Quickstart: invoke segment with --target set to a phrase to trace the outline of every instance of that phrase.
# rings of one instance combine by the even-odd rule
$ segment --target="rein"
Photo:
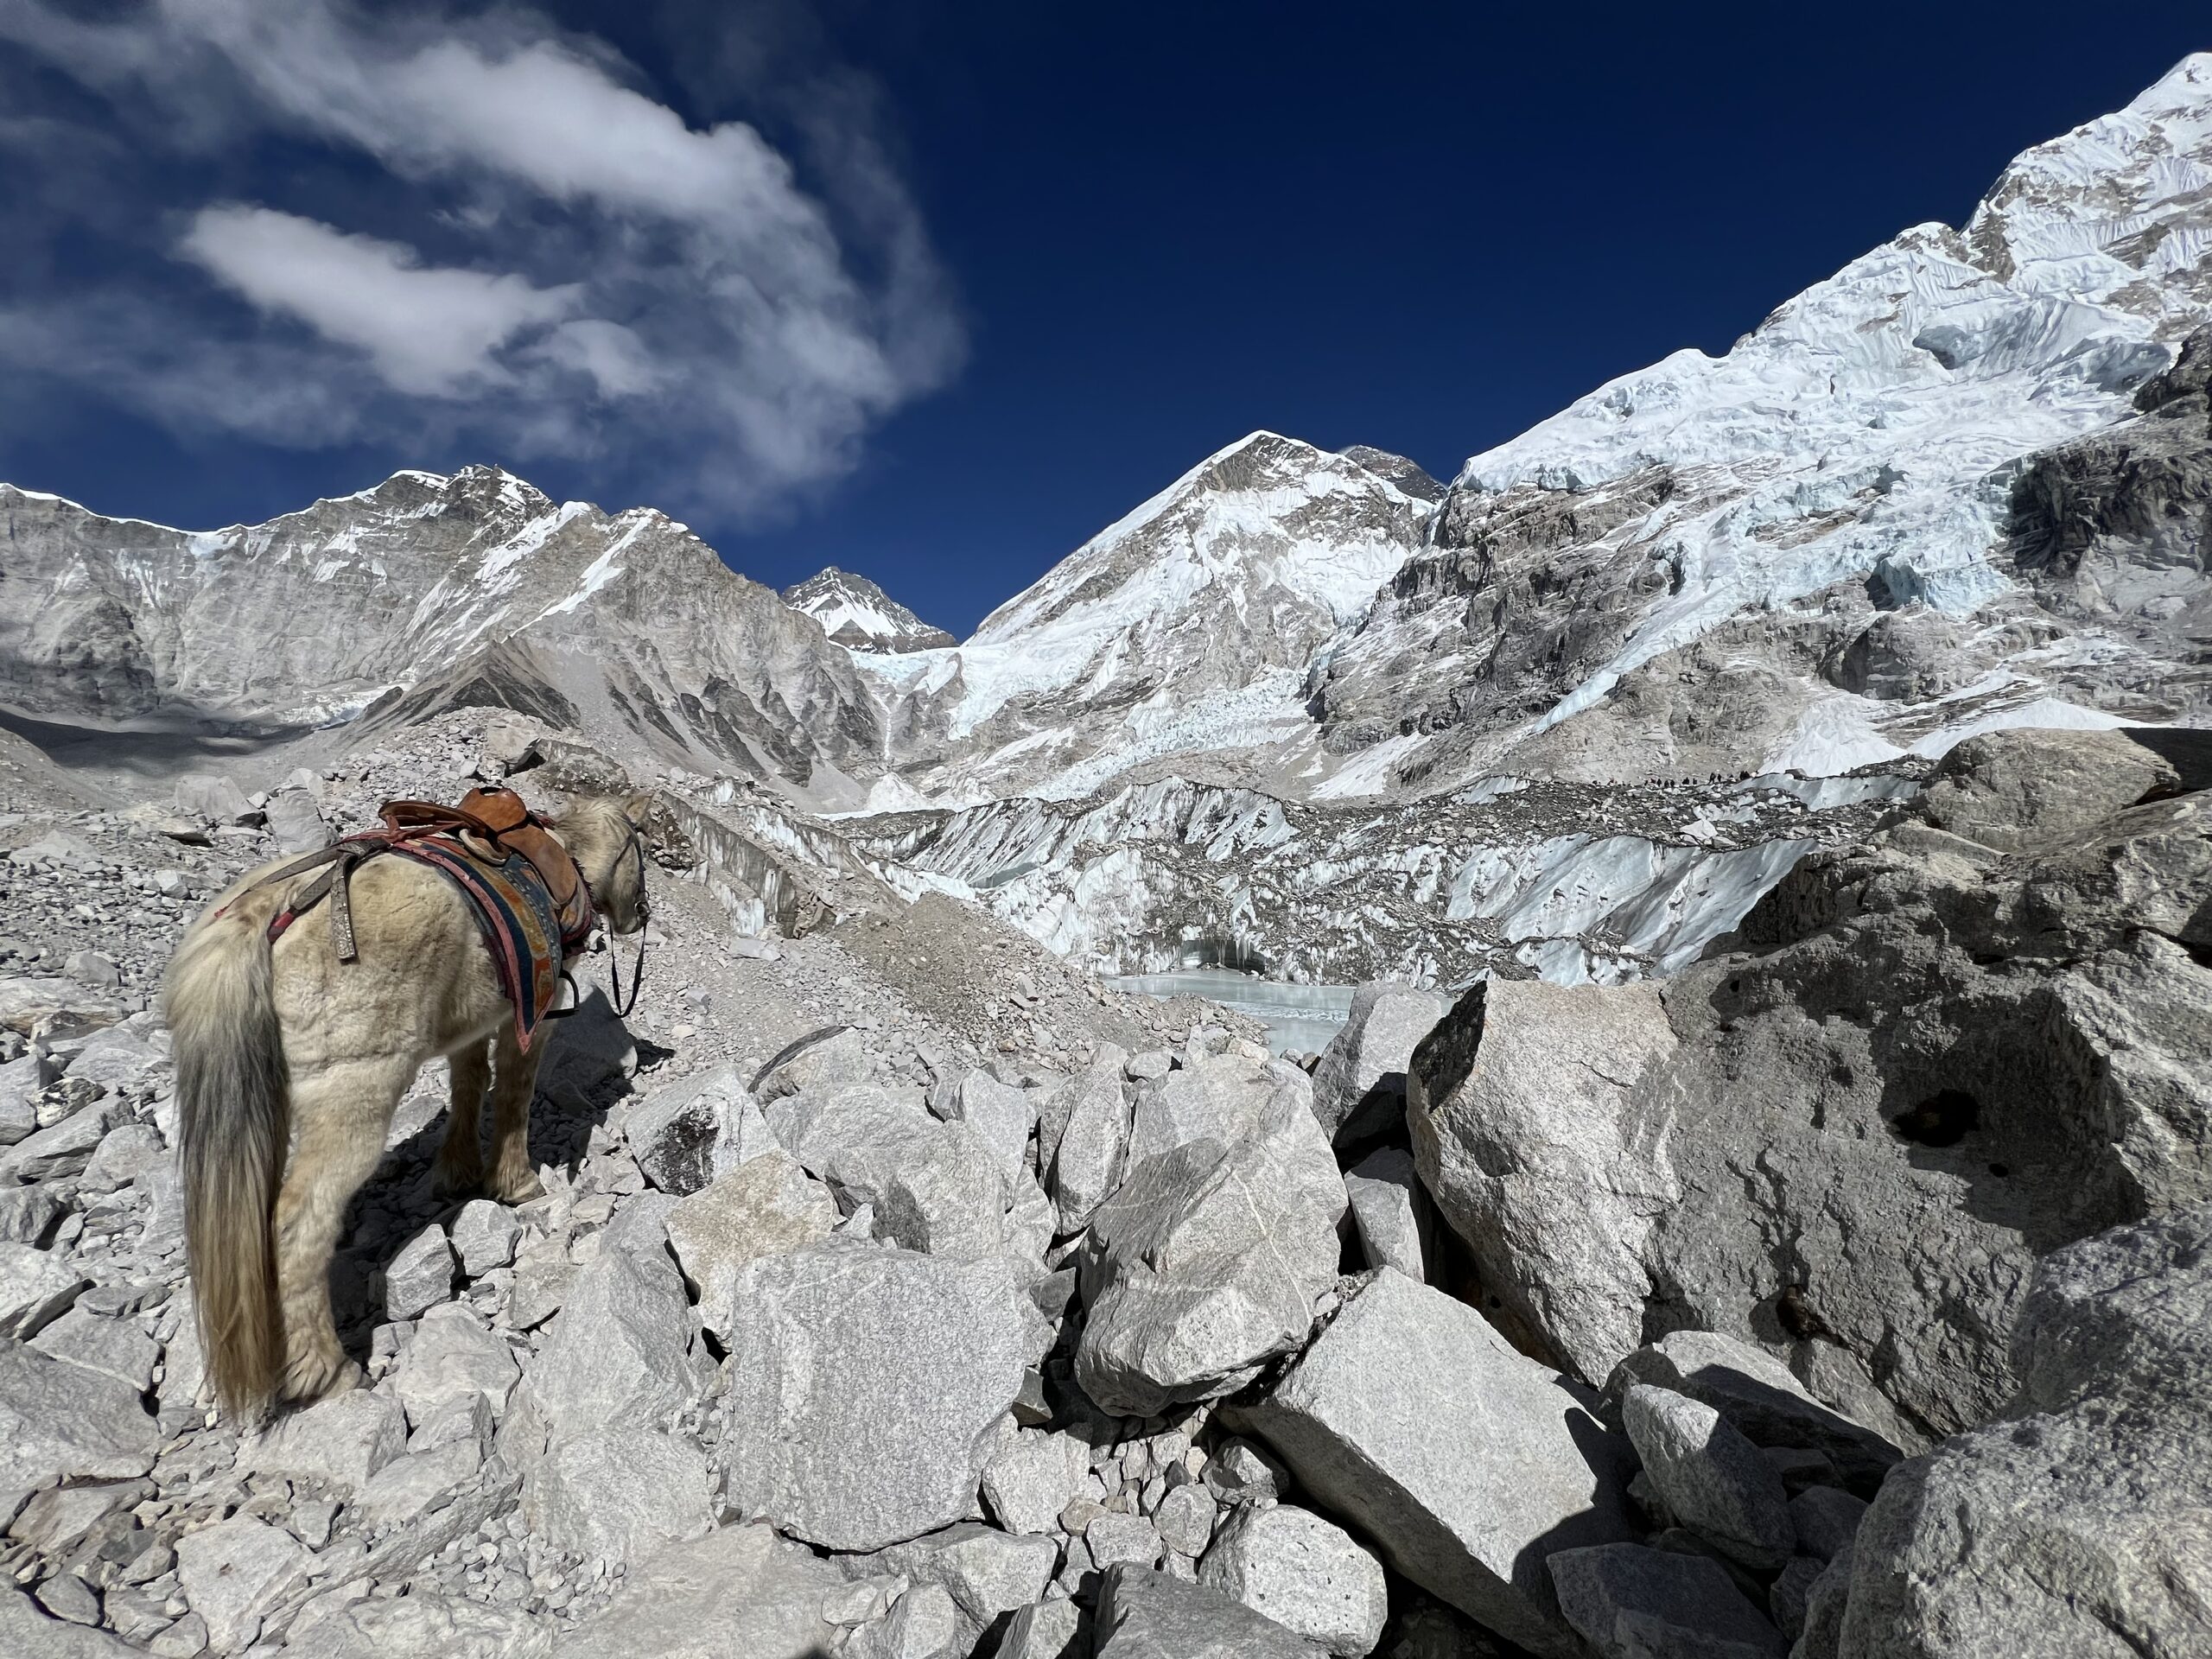
[[[605,947],[610,955],[609,969],[613,992],[612,1008],[616,1019],[626,1020],[635,1006],[641,988],[646,950],[646,928],[651,915],[642,834],[638,826],[629,828],[624,849],[617,854],[613,868],[618,868],[625,855],[634,855],[637,864],[638,943],[628,995],[625,999],[618,956],[613,954],[612,928],[606,931]],[[563,969],[563,975],[575,999],[569,1007],[549,1011],[547,1018],[563,1018],[578,1011],[582,999],[574,980]],[[578,874],[604,927],[604,913],[581,869]]]

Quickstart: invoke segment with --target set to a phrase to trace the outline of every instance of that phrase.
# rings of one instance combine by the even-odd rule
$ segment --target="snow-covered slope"
[[[816,620],[833,642],[859,652],[899,652],[950,646],[957,642],[950,632],[924,622],[916,613],[890,598],[880,586],[868,579],[831,566],[781,592],[785,602]]]
[[[2197,54],[2121,111],[2027,152],[2005,170],[1964,230],[1919,225],[1786,303],[1719,359],[1687,350],[1607,385],[1462,468],[1424,552],[1317,676],[1316,695],[1339,748],[1417,734],[1399,770],[1520,766],[1682,770],[1686,761],[1840,768],[1921,746],[2049,696],[2079,706],[2084,720],[2171,719],[2202,709],[2202,686],[2190,674],[2155,692],[2142,650],[2095,617],[2048,618],[2012,558],[2017,481],[2039,453],[2130,419],[2139,387],[2169,364],[2183,335],[2212,318],[2212,55]],[[1935,696],[1869,696],[1835,668],[1861,636],[1911,612],[1910,629],[1946,635],[1950,682]]]
[[[1368,465],[1264,431],[1217,453],[1071,554],[1037,583],[993,613],[961,647],[868,663],[899,703],[898,751],[941,791],[974,798],[1039,789],[1055,795],[1082,794],[1103,778],[1149,756],[1262,744],[1305,723],[1300,684],[1313,654],[1358,614],[1418,543],[1431,505]]]
[[[102,517],[65,499],[0,486],[0,701],[17,715],[82,728],[273,729],[420,717],[454,702],[504,702],[645,748],[677,765],[808,781],[818,764],[874,763],[881,742],[876,707],[846,655],[771,591],[734,574],[683,526],[648,508],[609,516],[584,503],[557,504],[499,468],[471,467],[450,477],[405,471],[375,487],[257,525],[196,533]]]

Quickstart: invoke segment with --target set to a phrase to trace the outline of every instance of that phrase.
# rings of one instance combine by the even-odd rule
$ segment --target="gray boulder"
[[[1653,1330],[1694,1326],[1780,1352],[1810,1393],[1907,1450],[1987,1420],[2015,1383],[2005,1342],[2037,1256],[2111,1225],[2212,1196],[2212,972],[2197,959],[2212,942],[2212,798],[2202,791],[2135,806],[2006,858],[1926,825],[1902,823],[1859,849],[1809,854],[1751,911],[1720,953],[1662,983],[1608,987],[1495,982],[1475,988],[1421,1047],[1408,1118],[1422,1178],[1516,1331],[1590,1381],[1603,1378]]]
[[[1198,1567],[1198,1580],[1344,1659],[1371,1652],[1380,1637],[1389,1606],[1382,1563],[1342,1529],[1306,1509],[1286,1505],[1243,1508],[1217,1532]]]
[[[0,1587],[0,1654],[34,1656],[38,1659],[137,1659],[139,1651],[101,1630],[52,1618],[29,1597],[8,1587]]]
[[[1152,1415],[1170,1404],[1211,1398],[1241,1387],[1262,1361],[1297,1346],[1310,1331],[1316,1300],[1334,1283],[1340,1250],[1336,1230],[1347,1202],[1333,1155],[1312,1115],[1303,1074],[1283,1064],[1230,1057],[1235,1063],[1174,1072],[1170,1077],[1211,1077],[1203,1095],[1195,1088],[1181,1104],[1205,1108],[1204,1135],[1175,1141],[1193,1120],[1171,1116],[1176,1096],[1158,1095],[1151,1141],[1166,1148],[1131,1164],[1117,1192],[1093,1214],[1081,1274],[1090,1314],[1076,1353],[1076,1377],[1101,1408],[1125,1415]],[[1231,1101],[1231,1077],[1249,1085]]]
[[[80,1306],[73,1308],[32,1338],[30,1345],[41,1352],[114,1378],[140,1394],[150,1390],[161,1350],[133,1319],[102,1316]]]
[[[249,803],[245,792],[228,776],[189,772],[178,777],[173,796],[175,809],[186,817],[216,824],[238,825],[257,821],[260,815]]]
[[[383,1271],[385,1316],[395,1321],[415,1319],[434,1306],[444,1303],[452,1297],[455,1263],[454,1254],[442,1230],[435,1224],[425,1227],[395,1255]]]
[[[1782,1479],[1770,1463],[1712,1408],[1658,1387],[1640,1383],[1629,1389],[1622,1403],[1624,1426],[1650,1479],[1671,1515],[1738,1561],[1757,1569],[1777,1570],[1795,1551],[1797,1537]]]
[[[0,1340],[0,1510],[12,1514],[27,1495],[63,1479],[122,1479],[145,1474],[151,1468],[158,1442],[157,1424],[144,1409],[138,1393],[124,1382],[48,1356],[13,1340]]]
[[[975,1502],[979,1476],[995,1447],[994,1431],[1017,1396],[1027,1363],[1027,1329],[1004,1260],[962,1261],[833,1239],[756,1263],[734,1298],[725,1393],[730,1426],[721,1448],[730,1500],[747,1516],[763,1516],[790,1534],[834,1549],[878,1549],[963,1519]]]
[[[836,1202],[826,1185],[811,1179],[794,1158],[772,1149],[738,1165],[677,1204],[667,1217],[666,1233],[686,1281],[697,1297],[701,1322],[727,1345],[732,1340],[734,1300],[745,1272],[754,1262],[789,1252],[829,1235],[840,1220]]]
[[[663,1192],[683,1197],[701,1191],[715,1179],[777,1145],[758,1102],[745,1087],[738,1068],[726,1065],[660,1086],[633,1106],[625,1123],[625,1135],[633,1155],[649,1179]]]
[[[1355,1522],[1394,1568],[1496,1631],[1537,1654],[1573,1659],[1576,1641],[1560,1618],[1541,1561],[1548,1550],[1623,1541],[1631,1536],[1623,1495],[1628,1446],[1593,1416],[1594,1394],[1516,1352],[1472,1308],[1385,1268],[1354,1289],[1334,1319],[1261,1403],[1245,1414],[1318,1501]]]
[[[1404,1120],[1408,1072],[1414,1049],[1451,1007],[1452,998],[1388,981],[1361,985],[1355,992],[1345,1025],[1325,1049],[1313,1072],[1313,1111],[1334,1144],[1351,1147],[1389,1131]]]
[[[289,855],[314,851],[330,845],[336,838],[335,833],[323,818],[314,798],[302,789],[281,789],[270,797],[264,810],[268,830],[276,842],[279,853]]]
[[[1607,1394],[1617,1396],[1636,1382],[1671,1389],[1712,1407],[1754,1444],[1766,1448],[1796,1448],[1820,1452],[1849,1481],[1871,1491],[1904,1454],[1889,1440],[1815,1400],[1784,1364],[1760,1349],[1711,1332],[1676,1331],[1626,1357],[1606,1382]]]
[[[693,1319],[680,1278],[672,1262],[620,1250],[605,1251],[578,1272],[543,1344],[527,1370],[527,1386],[536,1410],[553,1439],[616,1423],[634,1427],[664,1427],[702,1393],[702,1382],[688,1353]]]
[[[412,1427],[417,1427],[446,1412],[480,1398],[494,1421],[503,1414],[520,1378],[520,1370],[512,1349],[472,1307],[449,1303],[425,1314],[391,1377],[391,1386]]]
[[[917,1094],[870,1085],[836,1088],[826,1084],[771,1101],[766,1109],[766,1122],[777,1141],[813,1175],[841,1190],[849,1205],[878,1205],[902,1167],[926,1160],[938,1145],[946,1128],[925,1109]]]
[[[1003,1635],[995,1659],[1078,1659],[1090,1652],[1090,1643],[1080,1641],[1084,1617],[1073,1600],[1066,1596],[1054,1596],[1016,1611]]]
[[[963,1122],[944,1122],[919,1156],[902,1161],[887,1177],[875,1202],[874,1235],[912,1250],[934,1255],[976,1257],[997,1255],[1006,1249],[1007,1192],[994,1151]]]
[[[510,1265],[514,1261],[522,1226],[510,1205],[481,1198],[464,1204],[448,1228],[452,1246],[464,1273],[474,1279],[495,1268]]]
[[[628,1566],[667,1546],[702,1536],[713,1528],[712,1471],[704,1457],[690,1442],[657,1431],[611,1426],[560,1442],[532,1465],[524,1482],[522,1513],[536,1535],[569,1555]]]
[[[1320,1659],[1324,1650],[1237,1601],[1213,1589],[1141,1568],[1121,1567],[1106,1573],[1096,1615],[1096,1659]]]
[[[552,1645],[553,1659],[817,1659],[830,1651],[838,1630],[823,1617],[823,1599],[843,1585],[836,1567],[762,1526],[728,1526],[695,1541],[660,1550],[632,1569],[608,1605]]]
[[[1622,1543],[1556,1552],[1548,1560],[1561,1611],[1603,1659],[1780,1659],[1788,1649],[1779,1631],[1748,1601],[1718,1563],[1706,1558]]]
[[[1002,1183],[1010,1190],[1028,1166],[1027,1145],[1038,1122],[1038,1107],[1027,1090],[999,1081],[981,1069],[970,1071],[953,1090],[944,1116],[966,1126],[990,1151]]]
[[[1389,1147],[1376,1151],[1344,1175],[1344,1184],[1356,1230],[1366,1262],[1370,1268],[1390,1267],[1418,1282],[1426,1282],[1427,1198],[1421,1190],[1412,1155],[1402,1148]]]
[[[849,1560],[848,1571],[864,1567],[868,1573],[901,1573],[916,1585],[933,1585],[945,1591],[954,1604],[957,1651],[970,1652],[982,1635],[1005,1615],[1036,1602],[1052,1580],[1060,1554],[1056,1541],[1039,1535],[1017,1536],[973,1522],[963,1522],[865,1557]]]
[[[1124,1090],[1123,1068],[1127,1056],[1109,1044],[1047,1101],[1040,1119],[1040,1155],[1051,1135],[1051,1194],[1058,1209],[1061,1234],[1078,1231],[1119,1182],[1130,1130],[1130,1107]]]
[[[313,1629],[313,1649],[317,1659],[544,1659],[553,1640],[553,1623],[545,1617],[442,1594],[416,1583],[404,1596],[367,1599],[336,1611]],[[293,1648],[300,1647],[296,1624]]]
[[[1866,1502],[1834,1486],[1811,1486],[1789,1501],[1789,1510],[1801,1549],[1824,1564],[1851,1546],[1869,1506]]]
[[[2108,1231],[2044,1258],[2012,1342],[2020,1388],[2001,1420],[1952,1440],[1893,1471],[1857,1532],[1839,1649],[1852,1659],[2005,1654],[2013,1659],[2189,1655],[2212,1651],[2212,1205]]]
[[[1008,1532],[1041,1534],[1055,1531],[1061,1511],[1084,1491],[1091,1471],[1089,1444],[1072,1433],[1031,1428],[1020,1430],[994,1453],[982,1475],[982,1490],[994,1516]]]
[[[66,1312],[90,1283],[56,1254],[21,1243],[0,1243],[0,1338],[29,1338]]]
[[[182,1535],[176,1544],[176,1573],[185,1598],[207,1626],[209,1649],[217,1654],[238,1653],[252,1643],[264,1618],[306,1577],[313,1557],[291,1535],[262,1520],[239,1516]]]
[[[2177,790],[2183,779],[2172,764],[2120,731],[2016,728],[1990,732],[1969,738],[1945,753],[1914,807],[1916,815],[1933,826],[2006,852],[2019,851],[2048,838],[2081,832],[2117,815],[2157,789]]]
[[[385,1395],[358,1389],[337,1395],[277,1419],[258,1441],[240,1450],[240,1467],[260,1472],[315,1479],[349,1494],[405,1452],[407,1435],[404,1413],[397,1401]]]

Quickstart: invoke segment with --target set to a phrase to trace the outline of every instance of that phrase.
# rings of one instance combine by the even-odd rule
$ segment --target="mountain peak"
[[[781,597],[787,605],[817,620],[832,641],[854,651],[896,653],[950,646],[957,642],[950,632],[926,624],[913,612],[894,601],[874,581],[831,565],[804,581],[784,589]]]

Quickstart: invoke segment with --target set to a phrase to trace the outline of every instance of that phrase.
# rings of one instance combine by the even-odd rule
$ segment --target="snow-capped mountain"
[[[868,578],[830,566],[807,580],[783,589],[784,602],[814,619],[833,642],[855,651],[898,652],[951,646],[957,640],[948,631],[931,626]]]
[[[734,574],[684,526],[646,508],[610,516],[584,503],[558,504],[497,467],[468,467],[450,477],[405,471],[372,489],[257,525],[196,533],[102,517],[65,499],[0,486],[0,697],[15,714],[74,727],[276,731],[365,718],[372,725],[422,716],[454,702],[503,702],[658,753],[664,763],[808,782],[819,766],[872,761],[881,744],[878,708],[843,652],[771,590]]]
[[[2196,55],[2122,110],[2024,153],[2005,171],[1965,228],[1916,226],[1783,305],[1721,359],[1688,350],[1611,383],[1462,468],[1421,553],[1397,574],[1385,599],[1316,666],[1313,696],[1334,748],[1389,742],[1395,777],[1444,780],[1495,766],[1603,777],[1776,765],[1828,772],[1947,743],[1984,724],[2170,721],[2203,708],[2203,677],[2183,627],[2146,628],[2201,603],[2203,572],[2109,584],[2096,601],[2051,609],[2022,538],[2034,539],[2038,506],[2022,482],[2085,435],[2139,427],[2138,397],[2212,314],[2212,55]],[[2107,469],[2107,493],[2142,486]]]
[[[957,649],[868,662],[893,704],[893,754],[938,790],[977,798],[1034,791],[1070,797],[1147,758],[1271,745],[1305,725],[1301,681],[1316,652],[1362,614],[1382,583],[1419,544],[1433,505],[1377,470],[1425,480],[1412,464],[1369,450],[1370,463],[1262,431],[1222,449],[1077,550],[1039,582],[988,616],[972,638]]]
[[[1603,386],[1514,440],[1470,459],[1443,497],[1410,462],[1357,448],[1333,455],[1264,433],[1221,452],[1075,552],[956,650],[877,664],[900,785],[951,803],[1033,792],[1065,799],[1164,766],[1318,799],[1445,792],[1495,771],[1597,781],[1789,768],[1834,772],[1910,752],[1930,754],[1986,726],[2174,721],[2204,708],[2202,562],[2180,544],[2152,554],[2123,531],[2172,505],[2149,480],[2212,475],[2189,423],[2151,412],[2186,334],[2212,320],[2212,54],[2196,55],[2122,111],[2027,152],[2008,167],[1964,229],[1918,225],[1783,305],[1720,359],[1688,350]],[[2048,538],[2053,481],[2099,488],[2107,530],[2083,577],[2056,583],[2037,550]],[[2091,438],[2119,448],[2085,472],[2062,458]]]

